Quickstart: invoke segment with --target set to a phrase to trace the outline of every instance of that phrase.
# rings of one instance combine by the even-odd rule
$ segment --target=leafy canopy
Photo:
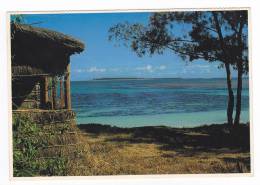
[[[247,11],[217,11],[213,12],[205,11],[191,11],[189,12],[161,12],[152,14],[147,25],[139,24],[140,23],[131,24],[127,22],[116,24],[109,29],[109,40],[112,41],[112,40],[131,48],[140,57],[146,54],[152,55],[155,54],[162,54],[167,50],[171,50],[185,60],[192,61],[199,59],[203,59],[210,62],[217,61],[221,61],[223,66],[224,63],[229,63],[236,69],[236,61],[242,58],[243,59],[245,72],[248,70],[247,52],[248,48],[247,39]],[[223,44],[220,43],[219,33],[220,32],[223,38]],[[219,26],[219,30],[216,24],[217,19]],[[240,36],[242,39],[239,41]]]

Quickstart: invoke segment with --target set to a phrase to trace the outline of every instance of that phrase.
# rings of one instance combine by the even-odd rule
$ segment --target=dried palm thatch
[[[34,27],[29,25],[19,24],[13,23],[11,26],[11,43],[12,65],[12,76],[44,75],[48,74],[52,76],[61,75],[66,71],[66,68],[70,61],[69,62],[70,55],[84,51],[84,44],[78,40],[59,32],[54,31],[43,28]]]
[[[33,40],[35,39],[37,41],[36,46],[41,42],[45,42],[51,44],[56,45],[65,49],[71,54],[75,53],[79,53],[83,51],[85,47],[83,43],[78,40],[71,37],[62,33],[43,28],[33,27],[29,25],[13,23],[11,27],[12,29],[12,36],[16,37],[24,38],[24,40],[28,40],[29,39]]]
[[[12,66],[12,75],[13,77],[18,76],[23,76],[34,75],[38,75],[39,77],[39,75],[43,76],[48,74],[44,72],[46,71],[43,71],[42,69],[31,66],[22,65],[20,66]]]

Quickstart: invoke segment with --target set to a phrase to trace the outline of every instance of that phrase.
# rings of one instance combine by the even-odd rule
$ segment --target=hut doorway
[[[69,79],[65,74],[65,76],[55,77],[57,76],[52,77],[48,77],[48,76],[42,78],[41,85],[40,84],[41,92],[41,108],[44,109],[50,109],[54,110],[59,109],[71,109],[70,89],[69,84],[70,86]]]
[[[16,87],[13,90],[12,100],[13,104],[13,110],[21,109],[19,110],[28,109],[37,109],[50,110],[67,109],[71,109],[70,86],[70,79],[68,71],[65,75],[61,76],[50,76],[46,75],[32,76],[20,76],[13,79],[13,87]]]

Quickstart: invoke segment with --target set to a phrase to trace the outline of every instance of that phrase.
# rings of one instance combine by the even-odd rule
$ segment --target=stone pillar
[[[68,63],[66,72],[64,82],[65,90],[64,88],[65,92],[65,105],[66,109],[69,109],[70,111],[71,107],[71,100],[70,85],[70,63],[69,65]]]

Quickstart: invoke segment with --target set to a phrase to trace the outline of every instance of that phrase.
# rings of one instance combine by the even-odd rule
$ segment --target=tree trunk
[[[241,21],[240,23],[240,27],[238,33],[238,42],[240,50],[240,54],[239,59],[237,63],[237,89],[236,106],[236,111],[235,120],[234,122],[235,126],[239,125],[240,121],[241,107],[241,102],[242,90],[242,86],[243,66],[243,45],[242,32],[244,25]]]
[[[236,112],[234,124],[237,125],[239,125],[240,121],[241,108],[241,104],[242,88],[242,81],[243,69],[242,62],[239,62],[237,66],[237,72],[238,70],[237,77],[237,89],[236,106]]]
[[[231,125],[233,125],[233,117],[234,101],[234,94],[232,89],[231,76],[230,68],[230,64],[225,63],[226,73],[227,77],[226,79],[228,91],[228,99],[227,116],[228,124]]]
[[[234,100],[234,94],[232,88],[231,76],[230,67],[229,60],[228,62],[229,55],[228,51],[227,51],[225,43],[223,38],[222,31],[220,25],[220,23],[218,19],[218,13],[213,11],[212,13],[214,20],[216,28],[220,43],[221,48],[223,52],[227,59],[227,60],[225,63],[226,72],[227,78],[226,77],[227,82],[228,94],[228,102],[227,113],[228,123],[229,125],[233,125],[233,118]]]

